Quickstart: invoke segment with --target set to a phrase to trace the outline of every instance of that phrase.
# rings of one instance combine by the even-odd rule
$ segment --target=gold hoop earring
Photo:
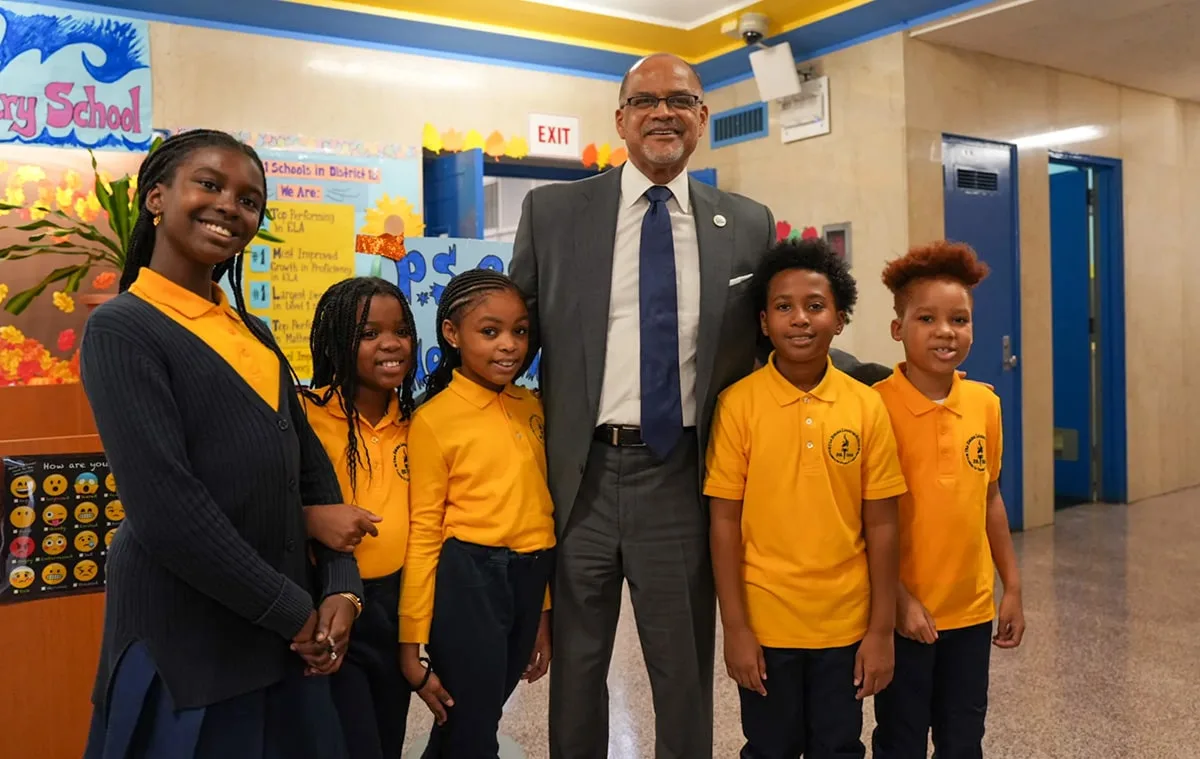
[[[160,213],[153,216],[153,224],[156,228],[161,224],[162,218],[162,214]]]

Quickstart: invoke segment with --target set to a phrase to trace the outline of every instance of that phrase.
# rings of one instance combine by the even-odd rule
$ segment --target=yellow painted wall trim
[[[741,48],[743,43],[720,34],[721,23],[745,12],[763,13],[771,19],[771,34],[781,34],[875,1],[871,0],[761,0],[736,13],[689,30],[583,11],[565,9],[524,0],[284,0],[291,2],[350,12],[364,13],[417,22],[447,25],[480,31],[585,47],[632,55],[642,55],[663,51],[678,55],[692,63],[698,63]]]

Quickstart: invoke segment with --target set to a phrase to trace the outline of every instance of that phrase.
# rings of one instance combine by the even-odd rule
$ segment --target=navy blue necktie
[[[643,441],[659,459],[665,460],[680,439],[682,432],[682,412],[680,388],[677,300],[673,236],[667,202],[672,196],[671,190],[662,186],[653,186],[645,194],[651,203],[642,222],[639,267],[641,427]]]

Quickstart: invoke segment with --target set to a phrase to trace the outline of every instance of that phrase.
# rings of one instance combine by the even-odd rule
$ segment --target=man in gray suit
[[[628,72],[620,92],[615,124],[630,154],[625,166],[578,182],[536,188],[526,198],[514,245],[511,275],[526,293],[541,348],[540,385],[545,407],[549,487],[555,500],[559,565],[554,586],[554,657],[551,673],[550,744],[552,759],[605,759],[608,745],[608,674],[621,602],[623,580],[627,580],[653,693],[657,759],[711,758],[715,605],[708,539],[708,512],[701,495],[705,448],[717,394],[754,369],[758,311],[750,295],[751,273],[776,236],[773,216],[765,206],[688,179],[686,165],[709,121],[699,78],[688,63],[660,53],[641,60]]]

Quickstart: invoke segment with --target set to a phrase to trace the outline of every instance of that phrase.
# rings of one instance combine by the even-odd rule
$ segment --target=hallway
[[[1200,491],[1196,488],[1129,506],[1090,505],[1058,512],[1056,526],[1014,535],[1023,570],[1024,600],[1028,629],[1023,646],[1015,652],[994,651],[986,755],[990,759],[1193,759],[1200,722],[1195,706],[1200,700],[1200,595],[1195,591],[1200,568]],[[626,599],[610,676],[611,702],[610,759],[650,759],[653,755],[653,713],[631,609]],[[519,687],[506,712],[502,733],[514,743],[500,753],[504,759],[546,759],[547,680],[536,685]],[[736,758],[741,742],[736,691],[717,663],[715,758]],[[430,720],[423,704],[414,698],[408,733],[415,738],[426,736]],[[865,709],[865,736],[873,725],[871,705]]]

